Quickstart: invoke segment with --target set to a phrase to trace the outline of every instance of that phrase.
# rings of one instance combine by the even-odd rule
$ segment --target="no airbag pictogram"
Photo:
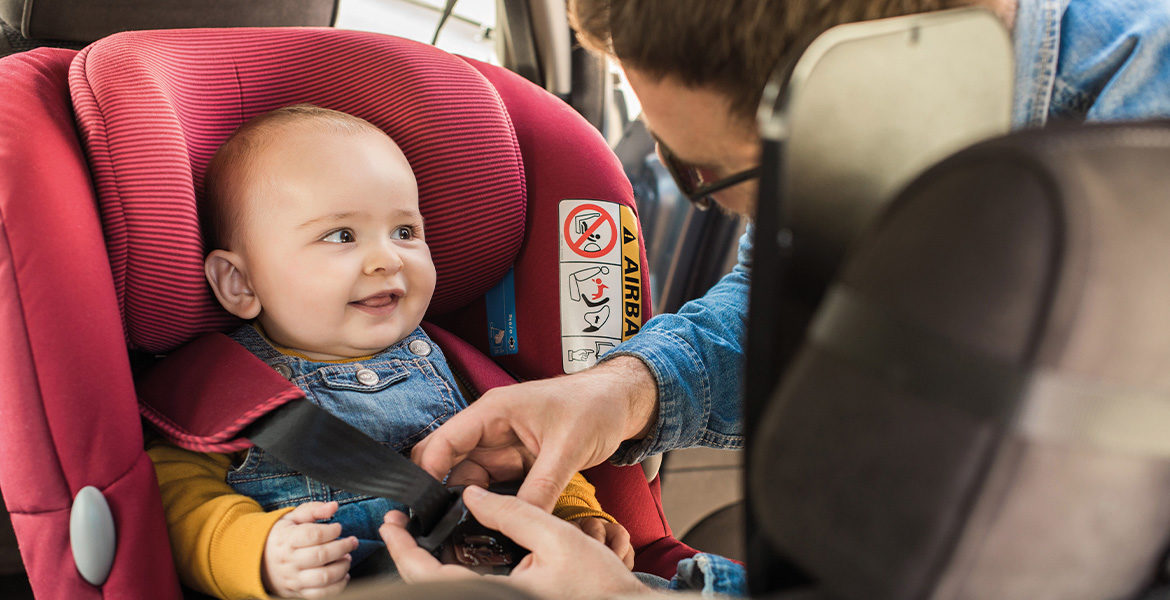
[[[573,209],[564,221],[564,239],[569,249],[583,258],[596,259],[606,255],[613,249],[618,238],[618,228],[613,218],[606,209],[594,204],[581,204]]]

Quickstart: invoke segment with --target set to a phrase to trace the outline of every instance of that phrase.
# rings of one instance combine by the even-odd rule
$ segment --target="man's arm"
[[[743,448],[741,397],[750,277],[752,229],[749,225],[749,231],[740,240],[739,263],[702,297],[686,303],[677,313],[660,315],[650,320],[640,333],[617,347],[603,359],[603,363],[626,356],[638,358],[654,380],[657,398],[654,420],[639,436],[629,438],[612,460],[620,464],[631,464],[673,449],[701,446],[728,449]]]
[[[480,483],[525,478],[517,496],[548,511],[573,473],[608,460],[626,440],[642,440],[625,449],[618,458],[628,462],[653,453],[699,444],[727,448],[742,447],[740,392],[750,258],[750,231],[741,242],[739,264],[701,299],[688,303],[678,315],[663,315],[650,321],[644,331],[617,348],[618,354],[590,369],[576,374],[493,389],[420,442],[413,451],[414,460],[439,479],[450,473],[450,483]]]

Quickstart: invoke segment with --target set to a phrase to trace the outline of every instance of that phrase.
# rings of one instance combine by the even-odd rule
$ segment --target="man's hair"
[[[751,121],[755,115],[763,88],[781,61],[793,61],[808,43],[823,31],[840,24],[930,11],[975,3],[971,0],[569,0],[569,19],[583,46],[618,58],[623,65],[633,67],[656,79],[670,77],[689,87],[709,87],[728,96],[733,116]]]
[[[298,104],[277,109],[255,116],[239,127],[217,151],[210,162],[204,180],[204,193],[199,206],[200,221],[207,250],[228,249],[244,216],[244,199],[240,197],[240,174],[247,178],[256,156],[274,140],[281,128],[294,124],[319,127],[334,133],[351,134],[366,132],[386,135],[382,130],[365,120],[349,114],[308,104]],[[229,172],[235,172],[238,176],[228,177]]]

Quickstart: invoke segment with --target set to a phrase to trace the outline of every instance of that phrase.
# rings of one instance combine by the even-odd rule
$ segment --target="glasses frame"
[[[708,183],[703,183],[697,168],[680,159],[656,136],[652,136],[656,144],[658,153],[664,165],[682,194],[699,210],[708,210],[713,203],[711,194],[759,177],[761,173],[761,167],[757,166]]]

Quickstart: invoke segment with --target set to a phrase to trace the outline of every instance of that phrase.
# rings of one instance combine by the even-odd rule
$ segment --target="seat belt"
[[[241,432],[243,436],[288,466],[312,478],[337,488],[399,502],[410,507],[412,532],[419,546],[449,562],[456,562],[473,567],[506,567],[516,564],[527,552],[500,533],[489,530],[478,524],[463,504],[461,493],[464,486],[448,488],[404,456],[379,443],[348,423],[302,398],[285,404],[261,417]],[[489,487],[497,493],[516,494],[516,484],[502,484]]]
[[[425,471],[397,452],[377,442],[350,424],[305,400],[298,400],[286,404],[261,417],[240,433],[290,467],[332,486],[353,492],[390,499],[408,506],[423,532],[430,532],[456,501],[451,492]]]
[[[516,564],[527,552],[507,538],[478,524],[463,505],[460,488],[448,488],[401,454],[367,436],[364,432],[305,399],[304,392],[228,336],[219,333],[202,336],[145,369],[136,383],[142,415],[178,446],[201,452],[232,452],[255,444],[291,468],[328,485],[356,493],[385,498],[406,505],[411,513],[410,531],[421,547],[447,561],[472,566],[504,567]],[[519,484],[512,482],[489,486],[493,492],[515,495]]]

